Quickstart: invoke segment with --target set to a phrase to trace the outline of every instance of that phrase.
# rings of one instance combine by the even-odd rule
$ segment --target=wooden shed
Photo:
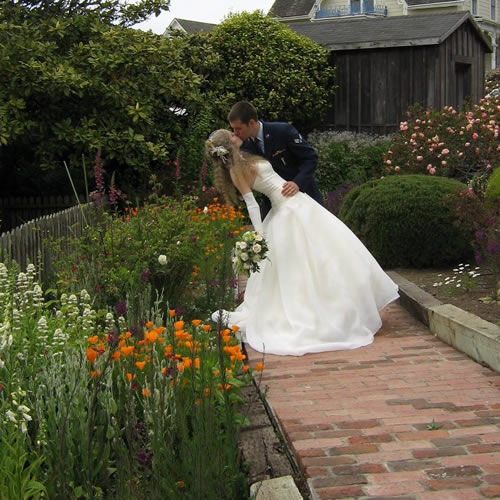
[[[397,129],[409,106],[419,103],[427,108],[440,109],[446,105],[460,107],[469,96],[476,103],[484,94],[485,53],[492,51],[489,40],[479,28],[469,12],[436,15],[341,19],[288,23],[291,29],[310,38],[331,51],[331,62],[336,68],[337,89],[332,107],[328,112],[326,124],[340,130],[386,134]]]

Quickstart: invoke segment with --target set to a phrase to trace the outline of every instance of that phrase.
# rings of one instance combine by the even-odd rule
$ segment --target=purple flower
[[[151,276],[151,271],[148,269],[146,269],[142,271],[140,275],[141,280],[146,282],[150,280]]]
[[[487,246],[487,251],[492,255],[496,255],[500,253],[500,244],[493,242],[489,242]]]
[[[219,286],[219,280],[213,280],[211,284],[212,288],[213,286],[214,288]]]
[[[477,231],[475,234],[476,240],[478,241],[482,241],[484,238],[484,232],[482,231]]]
[[[125,316],[127,313],[127,307],[126,302],[122,301],[116,305],[116,312],[118,316]]]
[[[226,236],[227,239],[232,239],[234,237],[234,233],[232,232],[228,232]]]
[[[482,257],[480,253],[475,253],[475,256],[474,256],[476,264],[481,264],[482,260]]]
[[[115,335],[114,331],[110,331],[107,336],[107,341],[110,346],[115,346],[113,345],[117,344],[117,339],[115,336]]]

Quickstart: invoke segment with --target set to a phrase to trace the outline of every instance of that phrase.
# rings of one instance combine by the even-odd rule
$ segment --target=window
[[[495,21],[496,19],[496,0],[491,0],[491,20]]]
[[[361,1],[359,0],[351,0],[350,4],[351,10],[351,15],[360,14],[361,5]]]
[[[477,15],[477,0],[471,0],[471,7],[472,13],[473,15]],[[490,0],[493,1],[495,0]]]

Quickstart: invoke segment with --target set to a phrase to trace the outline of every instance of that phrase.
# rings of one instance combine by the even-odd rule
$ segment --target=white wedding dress
[[[253,273],[248,280],[243,301],[234,312],[224,312],[223,319],[229,325],[238,325],[244,341],[257,351],[270,354],[299,356],[308,353],[353,349],[370,344],[382,324],[379,311],[398,297],[398,289],[354,233],[335,216],[307,195],[301,192],[292,197],[283,197],[280,191],[285,180],[275,173],[268,161],[262,160],[258,165],[258,173],[253,187],[271,200],[272,208],[263,222],[263,232],[269,248],[267,258],[260,265],[260,272]],[[218,320],[218,313],[214,313],[213,319]]]

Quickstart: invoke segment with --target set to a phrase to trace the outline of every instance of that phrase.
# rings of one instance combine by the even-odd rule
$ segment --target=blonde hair
[[[230,206],[239,203],[237,191],[231,179],[230,170],[235,174],[242,177],[248,185],[252,185],[256,171],[255,164],[262,158],[244,152],[236,151],[231,141],[232,133],[225,129],[220,129],[213,132],[205,143],[206,154],[214,161],[214,184],[217,191],[223,195],[226,204]]]

